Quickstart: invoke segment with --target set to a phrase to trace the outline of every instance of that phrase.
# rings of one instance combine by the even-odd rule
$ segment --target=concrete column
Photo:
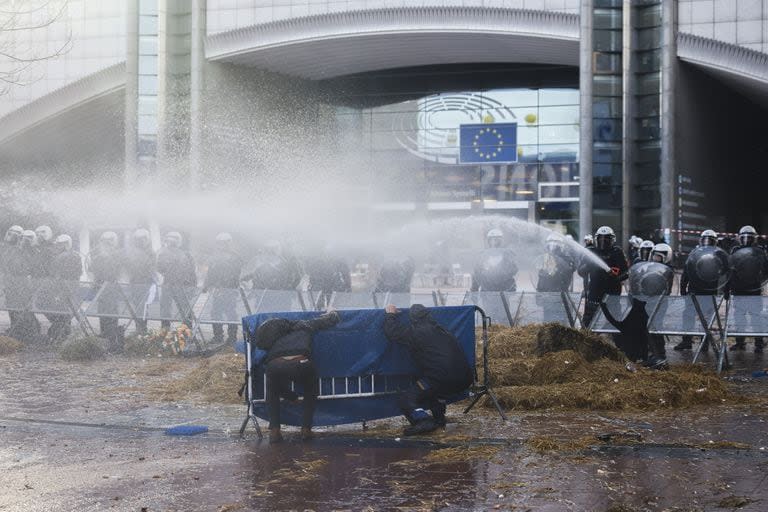
[[[635,231],[634,220],[633,195],[634,143],[634,122],[635,90],[633,76],[633,64],[634,60],[632,54],[634,49],[633,40],[634,35],[632,15],[632,0],[623,0],[623,28],[622,39],[623,43],[622,62],[622,108],[622,200],[621,225],[617,231],[617,238],[624,250],[628,250],[628,237]]]
[[[158,137],[157,154],[158,166],[166,173],[177,166],[183,166],[183,161],[188,156],[189,142],[189,111],[190,49],[191,5],[185,0],[159,0],[158,5]]]
[[[205,63],[204,44],[206,36],[206,18],[207,0],[192,0],[191,25],[191,39],[190,44],[191,56],[190,79],[190,147],[189,160],[190,188],[195,189],[199,188],[199,181],[202,140],[202,131],[204,120],[204,109],[203,100],[205,89]]]
[[[580,142],[579,169],[580,182],[579,193],[579,228],[581,240],[587,234],[592,233],[593,191],[593,176],[592,172],[593,156],[592,85],[592,38],[593,0],[581,0],[580,17],[580,125],[581,129]]]
[[[138,124],[138,0],[126,0],[127,4],[126,9],[127,28],[126,33],[126,72],[124,132],[125,142],[125,168],[124,183],[126,188],[130,188],[137,180]]]
[[[675,228],[675,202],[676,166],[675,145],[676,141],[675,126],[675,94],[678,70],[677,49],[677,22],[678,4],[677,0],[671,0],[662,2],[662,38],[663,42],[662,53],[661,135],[661,172],[660,181],[661,203],[660,211],[661,227],[666,228]]]

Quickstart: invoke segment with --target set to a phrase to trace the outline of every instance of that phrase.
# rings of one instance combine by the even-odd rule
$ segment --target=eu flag
[[[460,148],[459,163],[466,164],[495,163],[512,163],[517,162],[517,123],[496,123],[492,124],[460,124]]]

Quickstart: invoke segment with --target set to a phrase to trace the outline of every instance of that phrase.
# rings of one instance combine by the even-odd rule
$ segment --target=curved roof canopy
[[[579,16],[570,14],[514,9],[470,7],[405,7],[364,10],[317,15],[257,25],[210,36],[207,40],[206,57],[211,60],[228,62],[256,67],[279,73],[315,80],[385,69],[430,65],[465,63],[535,63],[579,66]]]
[[[15,161],[56,161],[68,155],[73,156],[86,155],[105,148],[113,150],[124,143],[123,115],[125,103],[124,92],[126,82],[125,63],[120,63],[69,84],[11,112],[0,119],[0,162]]]
[[[679,33],[678,38],[678,56],[681,60],[696,66],[702,69],[722,82],[762,105],[768,107],[768,55],[764,53],[723,42],[683,33]]]

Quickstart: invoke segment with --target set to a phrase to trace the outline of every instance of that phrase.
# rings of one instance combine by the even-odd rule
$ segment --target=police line
[[[402,308],[417,303],[432,306],[475,305],[481,307],[495,324],[521,326],[537,323],[556,322],[580,328],[584,299],[580,293],[534,292],[445,292],[438,289],[411,293],[359,292],[345,293],[335,292],[328,297],[318,297],[310,291],[249,289],[212,289],[205,292],[199,287],[178,287],[155,285],[140,285],[35,279],[7,280],[0,284],[0,310],[47,315],[71,315],[79,322],[92,318],[111,318],[146,321],[194,322],[200,324],[240,325],[244,316],[266,312],[323,310],[328,307],[339,309],[379,309],[390,303]],[[768,296],[733,296],[727,301],[730,305],[727,317],[722,311],[726,303],[722,296],[703,296],[697,302],[709,326],[716,317],[726,326],[729,335],[768,335],[768,316],[761,314],[768,309]],[[705,330],[692,295],[651,297],[647,299],[650,333],[668,335],[703,335]],[[606,301],[613,314],[620,318],[630,305],[628,296],[607,296]],[[589,326],[594,332],[611,333],[617,332],[599,312]]]

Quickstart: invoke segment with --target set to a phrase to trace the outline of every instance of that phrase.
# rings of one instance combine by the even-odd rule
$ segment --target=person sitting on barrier
[[[290,382],[293,381],[302,386],[304,392],[301,437],[304,441],[313,438],[312,426],[316,400],[319,392],[317,370],[311,358],[314,332],[332,327],[340,321],[340,316],[336,311],[330,310],[325,314],[311,320],[294,321],[283,318],[271,318],[259,325],[255,333],[255,343],[258,348],[268,352],[264,360],[266,379],[266,401],[269,415],[270,443],[276,443],[282,441],[280,417],[280,397],[295,399],[297,395],[290,391]]]
[[[400,395],[400,407],[410,424],[404,431],[405,436],[428,433],[446,425],[446,407],[443,399],[462,392],[471,386],[473,381],[473,372],[455,336],[441,326],[431,317],[427,308],[420,304],[415,304],[410,307],[410,326],[402,325],[397,318],[399,312],[396,306],[390,304],[385,307],[384,333],[389,340],[407,346],[420,374],[414,384]],[[432,416],[425,410],[431,410]]]
[[[595,233],[595,246],[589,249],[597,258],[583,258],[578,271],[579,275],[585,278],[586,303],[582,323],[584,327],[589,327],[605,294],[614,295],[620,295],[622,288],[621,281],[626,277],[628,269],[627,259],[622,249],[615,243],[616,237],[613,229],[608,226],[601,226]],[[608,269],[599,265],[597,261],[602,261]]]
[[[599,304],[606,319],[619,331],[620,335],[613,338],[616,345],[632,362],[642,361],[647,366],[654,369],[663,369],[667,367],[667,359],[648,353],[651,345],[651,337],[647,326],[649,317],[645,308],[646,302],[632,296],[632,305],[629,311],[622,320],[617,320],[612,314],[604,301]]]

